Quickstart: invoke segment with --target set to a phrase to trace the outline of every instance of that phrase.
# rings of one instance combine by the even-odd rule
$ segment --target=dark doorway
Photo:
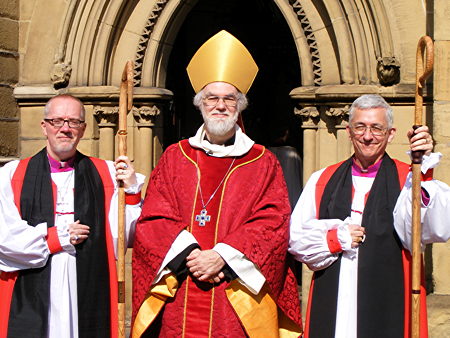
[[[229,0],[225,1],[213,0],[200,0],[187,16],[178,33],[169,61],[167,75],[167,86],[174,94],[174,103],[170,118],[165,118],[164,147],[193,135],[202,123],[201,114],[192,106],[192,99],[195,94],[186,73],[186,67],[197,49],[208,39],[224,28],[236,37],[249,49],[259,68],[259,72],[248,94],[249,107],[242,113],[247,134],[258,143],[268,146],[278,134],[286,129],[290,129],[288,142],[302,153],[302,143],[298,120],[294,121],[293,105],[289,97],[289,92],[300,85],[299,61],[294,41],[290,30],[282,14],[276,4],[269,0]]]

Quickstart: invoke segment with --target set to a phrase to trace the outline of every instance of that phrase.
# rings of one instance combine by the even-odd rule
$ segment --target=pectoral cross
[[[209,215],[207,215],[207,211],[206,209],[202,209],[200,213],[200,215],[196,215],[195,220],[195,221],[199,222],[199,226],[205,226],[207,221],[208,223],[212,217]]]

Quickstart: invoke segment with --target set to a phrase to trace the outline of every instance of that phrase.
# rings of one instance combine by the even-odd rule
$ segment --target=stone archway
[[[174,93],[174,107],[173,111],[176,131],[172,136],[172,142],[193,135],[202,122],[200,115],[194,108],[192,104],[192,99],[195,94],[191,88],[185,69],[190,59],[203,42],[220,30],[224,29],[235,35],[250,51],[259,67],[259,72],[251,89],[248,94],[250,102],[249,108],[243,114],[246,131],[256,142],[269,146],[275,125],[280,125],[280,130],[285,121],[291,120],[294,116],[292,103],[289,96],[289,92],[300,84],[300,67],[295,44],[290,30],[283,15],[274,2],[257,0],[245,1],[228,1],[226,7],[222,6],[220,1],[211,1],[198,1],[184,19],[174,43],[167,67],[166,87]],[[297,129],[291,132],[298,137],[294,141],[296,147],[301,149],[301,140]]]
[[[20,130],[19,145],[21,158],[30,155],[45,143],[36,127],[41,117],[42,107],[47,99],[58,92],[68,92],[79,96],[87,106],[89,127],[80,146],[85,153],[111,159],[115,152],[114,132],[119,80],[125,60],[136,60],[136,109],[130,117],[130,150],[139,170],[148,174],[156,163],[163,148],[163,121],[168,114],[173,93],[169,90],[171,56],[184,21],[198,4],[199,0],[118,0],[73,0],[69,1],[49,0],[20,1],[20,40],[18,44],[19,82],[13,93],[20,109]],[[347,1],[275,0],[269,4],[277,7],[289,28],[296,51],[295,82],[289,95],[296,105],[293,110],[299,117],[296,127],[303,135],[304,175],[305,179],[315,170],[350,154],[350,146],[343,130],[346,124],[346,107],[357,95],[365,93],[381,93],[394,107],[399,134],[403,136],[411,121],[410,115],[414,94],[415,50],[418,37],[426,33],[435,37],[437,50],[434,88],[429,85],[426,98],[429,124],[434,125],[437,149],[448,156],[448,134],[445,130],[450,92],[447,79],[448,67],[448,23],[440,13],[445,13],[449,5],[442,2],[412,2],[408,0],[351,0]],[[437,292],[449,294],[448,267],[448,245],[437,245],[432,247],[436,265],[433,272]],[[404,154],[405,142],[399,136],[389,150],[394,156],[407,160]],[[444,164],[434,172],[439,179],[450,180]],[[263,39],[267,36],[265,29],[252,32]],[[250,1],[249,3],[269,6],[267,1]],[[255,103],[262,101],[255,95]],[[434,103],[434,115],[430,104]]]

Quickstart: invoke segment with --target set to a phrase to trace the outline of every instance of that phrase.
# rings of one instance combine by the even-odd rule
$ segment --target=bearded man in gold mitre
[[[132,337],[298,337],[301,333],[301,314],[295,278],[287,263],[288,230],[290,215],[288,195],[281,168],[275,156],[260,145],[254,143],[243,131],[240,125],[240,115],[247,105],[246,94],[259,70],[249,52],[242,43],[226,31],[221,31],[204,43],[196,53],[187,68],[188,75],[195,91],[194,104],[202,113],[204,123],[193,137],[168,147],[151,175],[140,219],[137,224],[133,258],[133,314]]]

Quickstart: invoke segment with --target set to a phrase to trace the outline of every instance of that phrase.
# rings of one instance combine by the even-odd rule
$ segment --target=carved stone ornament
[[[330,108],[326,110],[325,114],[330,117],[348,118],[349,110],[350,106],[348,105],[347,105],[343,107],[330,107]]]
[[[391,86],[400,83],[400,64],[395,57],[382,57],[384,58],[379,57],[377,60],[377,74],[379,81],[382,86]]]
[[[318,118],[320,115],[319,110],[314,106],[309,106],[307,107],[297,108],[297,106],[294,110],[294,114],[301,117],[302,118],[306,119],[309,118]]]
[[[342,128],[348,125],[348,119],[349,115],[350,105],[346,105],[342,107],[328,107],[325,111],[325,115],[333,119],[333,124],[334,124],[336,128]]]
[[[117,124],[119,108],[118,106],[112,107],[94,106],[94,116],[96,119],[99,126],[99,127],[106,126],[114,126]]]
[[[147,49],[150,39],[152,33],[155,25],[161,13],[164,9],[169,0],[157,0],[150,13],[142,33],[139,41],[135,58],[134,67],[134,86],[140,86],[141,84],[142,70],[143,64]]]
[[[151,105],[153,106],[143,106],[138,108],[134,107],[132,109],[132,113],[135,118],[139,123],[148,124],[152,124],[154,123],[156,118],[161,114],[161,110],[155,105]]]
[[[69,83],[70,78],[72,70],[71,64],[67,64],[62,62],[55,62],[50,77],[55,89],[64,88],[65,86],[66,88]]]
[[[307,44],[308,44],[311,56],[312,68],[314,80],[314,85],[319,87],[322,83],[322,71],[321,60],[319,52],[319,48],[317,42],[314,32],[308,17],[301,3],[301,1],[297,0],[289,0],[289,3],[293,9],[296,14],[306,38]]]

